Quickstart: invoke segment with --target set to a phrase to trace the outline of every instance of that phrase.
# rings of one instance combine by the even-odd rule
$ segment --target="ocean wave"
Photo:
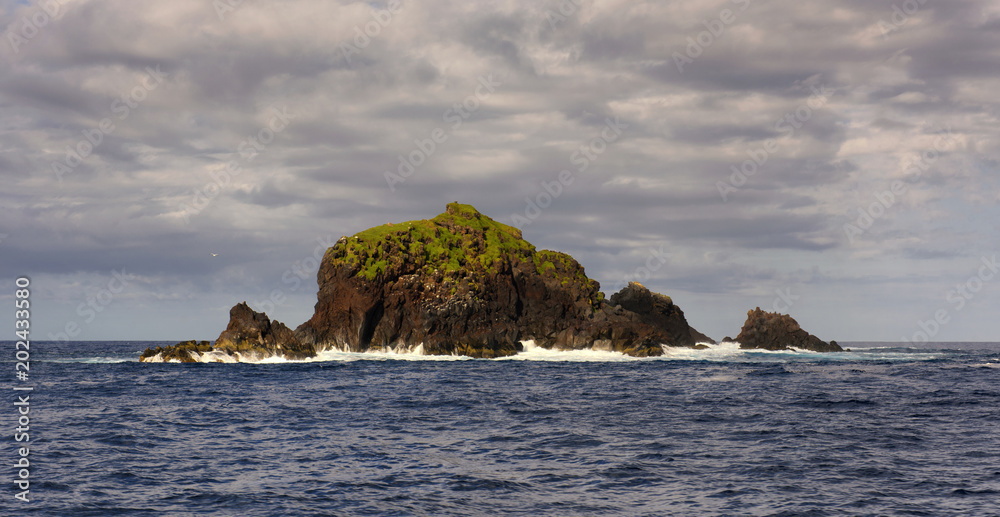
[[[787,362],[930,361],[947,357],[947,353],[939,350],[915,349],[900,347],[881,347],[863,348],[842,352],[818,352],[796,349],[777,350],[741,349],[737,342],[724,342],[715,344],[701,343],[699,349],[663,346],[664,354],[658,357],[636,358],[617,352],[588,349],[574,350],[547,349],[537,345],[533,340],[521,341],[523,351],[512,356],[490,359],[476,359],[466,356],[425,354],[423,345],[409,346],[400,345],[394,348],[361,352],[352,352],[335,349],[322,350],[314,357],[306,359],[288,359],[279,355],[261,356],[236,353],[232,355],[215,351],[203,353],[191,352],[191,356],[196,362],[209,363],[240,363],[262,364],[373,361],[464,361],[468,360],[491,361],[594,362],[706,361],[711,362],[754,362],[783,363]],[[163,362],[162,355],[158,354],[145,362]]]
[[[37,488],[45,493],[26,515],[90,515],[98,498],[103,514],[134,513],[137,499],[152,513],[266,516],[278,509],[290,514],[399,514],[403,499],[409,513],[459,516],[480,513],[535,515],[558,513],[585,515],[676,513],[690,515],[775,514],[792,507],[801,514],[833,514],[829,502],[863,500],[854,513],[897,515],[917,506],[932,515],[984,515],[996,495],[995,367],[1000,361],[1000,352],[947,352],[945,361],[835,361],[833,357],[871,358],[907,350],[866,350],[829,354],[749,351],[724,343],[701,350],[669,349],[666,357],[639,360],[605,352],[540,350],[527,343],[522,358],[612,357],[625,362],[503,362],[453,357],[422,357],[411,349],[364,354],[326,351],[317,360],[345,361],[313,364],[245,365],[47,364],[31,375],[45,395],[45,440],[60,447],[46,456],[47,474]],[[166,343],[89,343],[45,349],[48,358],[137,358],[141,350]],[[747,362],[682,362],[677,355],[699,358]],[[406,361],[476,361],[461,364]],[[878,463],[880,455],[900,461]]]
[[[595,350],[591,349],[571,350],[562,350],[548,349],[538,346],[533,340],[521,341],[524,350],[516,355],[494,359],[496,361],[509,361],[513,360],[561,362],[619,362],[648,360],[650,358],[635,358],[619,352]]]
[[[73,363],[96,364],[112,364],[130,362],[138,362],[137,356],[133,357],[113,357],[101,356],[99,357],[87,357],[69,358],[47,359],[43,359],[39,362],[56,363]]]
[[[910,349],[894,347],[852,349],[844,352],[820,352],[798,349],[777,350],[751,349],[741,349],[738,342],[723,342],[716,344],[701,343],[707,348],[699,349],[676,347],[664,347],[665,355],[654,359],[660,360],[742,362],[859,361],[923,361],[940,359],[947,355],[943,352],[924,349]]]

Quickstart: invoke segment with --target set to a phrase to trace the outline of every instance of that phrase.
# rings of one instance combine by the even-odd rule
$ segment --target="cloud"
[[[389,2],[245,2],[220,17],[209,1],[189,0],[149,6],[118,0],[66,1],[60,14],[27,39],[22,21],[40,8],[22,2],[0,1],[0,179],[1,276],[29,273],[55,281],[62,301],[81,297],[85,279],[123,266],[145,278],[140,297],[155,306],[155,295],[190,299],[192,311],[250,298],[281,282],[281,275],[320,236],[349,234],[390,221],[433,217],[451,200],[467,202],[508,224],[565,169],[574,179],[524,231],[537,246],[570,252],[608,287],[644,261],[646,250],[668,243],[673,261],[647,282],[673,295],[712,334],[738,328],[743,312],[718,314],[711,307],[767,306],[775,288],[814,288],[807,315],[833,311],[849,299],[889,299],[900,319],[940,303],[935,292],[916,297],[928,262],[963,278],[965,262],[991,250],[997,229],[975,220],[995,220],[999,148],[995,86],[1000,85],[998,12],[988,1],[923,6],[904,20],[894,19],[893,3],[837,0],[820,7],[788,1],[644,2],[403,2],[388,16]],[[894,181],[905,181],[907,189],[853,243],[843,232]],[[438,129],[447,135],[405,181],[389,188],[384,177]],[[581,160],[611,118],[628,127],[591,159]],[[62,179],[52,167],[89,143],[92,148]],[[958,338],[984,338],[991,331],[986,323],[951,330]],[[137,99],[133,95],[157,66],[166,79]],[[308,302],[298,302],[281,316],[293,324],[308,318]],[[152,310],[130,314],[142,328],[162,328]],[[275,108],[292,114],[285,129],[267,132]],[[752,174],[735,173],[768,145],[773,147]],[[896,339],[868,322],[853,337]],[[115,125],[97,144],[87,139],[105,118]],[[483,76],[501,81],[489,95],[482,95]],[[886,266],[884,276],[870,275],[871,262]],[[722,199],[718,183],[735,188]],[[205,260],[211,249],[225,260]],[[996,309],[985,295],[975,302]]]

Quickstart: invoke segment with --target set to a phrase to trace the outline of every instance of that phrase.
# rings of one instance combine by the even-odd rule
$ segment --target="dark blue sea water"
[[[30,381],[17,384],[10,361],[2,421],[4,426],[2,515],[102,516],[107,515],[218,515],[265,516],[308,515],[963,515],[1000,515],[1000,344],[939,345],[945,349],[859,348],[848,354],[746,352],[730,349],[678,352],[663,360],[629,360],[609,354],[537,353],[528,360],[406,360],[414,357],[332,354],[324,362],[261,364],[149,364],[135,362],[140,351],[153,343],[33,343]],[[15,500],[16,447],[15,385],[31,385],[30,504]]]

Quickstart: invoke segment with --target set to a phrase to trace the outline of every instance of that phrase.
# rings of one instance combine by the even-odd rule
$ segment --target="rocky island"
[[[258,360],[272,355],[304,360],[328,349],[355,352],[394,350],[439,355],[464,355],[480,359],[516,355],[529,340],[544,348],[565,350],[588,349],[615,351],[636,357],[661,356],[665,347],[703,347],[716,342],[689,326],[682,311],[667,297],[633,282],[606,300],[596,281],[586,276],[583,266],[566,253],[537,249],[522,238],[521,231],[485,216],[470,205],[449,203],[445,212],[431,219],[381,225],[341,239],[324,254],[317,276],[319,289],[314,315],[294,331],[241,303],[232,308],[228,327],[212,345],[190,341],[142,352],[140,361],[178,361],[182,362]],[[793,341],[784,341],[789,326],[755,325],[749,318],[740,335],[755,347],[790,346],[826,351],[835,349],[817,339],[802,339],[792,330]]]
[[[753,310],[749,311],[747,319],[736,339],[741,348],[774,350],[801,349],[822,352],[844,351],[835,341],[826,342],[800,328],[797,322],[788,315],[764,312],[758,307]]]

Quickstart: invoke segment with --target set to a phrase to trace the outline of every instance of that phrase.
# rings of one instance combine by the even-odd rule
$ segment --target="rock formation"
[[[326,252],[318,274],[319,292],[314,316],[295,331],[300,340],[319,349],[334,348],[356,351],[422,345],[425,354],[461,354],[476,357],[497,357],[517,353],[521,341],[531,339],[544,348],[570,349],[595,348],[642,356],[663,354],[660,344],[686,345],[691,338],[681,312],[673,316],[670,327],[655,324],[630,311],[606,302],[597,282],[587,277],[582,266],[567,254],[548,250],[538,251],[522,238],[518,229],[494,221],[470,206],[451,202],[444,213],[432,219],[377,227],[341,240]]]
[[[312,346],[302,344],[296,337],[292,330],[280,322],[270,320],[266,314],[254,311],[244,302],[233,307],[230,312],[230,321],[225,331],[220,334],[212,347],[206,340],[199,343],[189,341],[165,348],[147,349],[140,357],[140,361],[165,361],[196,362],[201,359],[201,355],[213,352],[221,353],[237,360],[241,359],[258,360],[273,356],[280,356],[290,359],[305,359],[316,355]]]
[[[201,353],[209,352],[213,349],[211,343],[207,341],[202,341],[198,342],[190,340],[166,347],[148,348],[140,355],[140,362],[198,362],[198,358]]]
[[[748,312],[747,319],[735,341],[740,342],[740,348],[749,349],[783,350],[791,348],[803,349],[820,352],[844,351],[835,341],[825,342],[803,330],[795,320],[788,315],[764,312],[758,307]]]
[[[145,350],[140,361],[257,360],[276,355],[291,359],[308,358],[329,349],[357,352],[380,350],[408,351],[420,346],[424,354],[453,354],[484,358],[507,356],[522,350],[521,341],[533,340],[541,347],[553,349],[592,349],[614,351],[640,357],[663,355],[662,345],[701,348],[714,341],[689,326],[682,311],[669,298],[632,282],[606,302],[597,282],[587,277],[583,267],[566,253],[537,249],[522,238],[520,230],[491,220],[469,205],[449,203],[445,212],[432,219],[378,226],[341,239],[325,253],[317,275],[319,290],[314,315],[294,331],[241,303],[231,308],[229,325],[214,343],[189,341],[169,347]],[[757,310],[751,311],[737,340],[742,348],[785,349],[791,347],[819,351],[841,351],[835,342],[827,343],[803,331],[791,317]]]
[[[677,306],[673,304],[672,299],[668,296],[652,292],[641,284],[631,281],[625,288],[611,296],[610,301],[611,305],[621,307],[636,314],[641,322],[666,331],[674,338],[672,345],[677,346],[694,347],[698,343],[716,343],[712,339],[689,326],[682,310]]]
[[[491,220],[469,205],[450,203],[445,212],[432,219],[383,225],[341,239],[325,253],[318,274],[319,293],[313,316],[294,331],[241,304],[232,309],[229,327],[219,337],[212,352],[266,355],[279,353],[290,358],[308,357],[327,349],[354,351],[411,349],[419,345],[425,354],[456,354],[487,358],[513,355],[521,349],[521,341],[532,340],[544,348],[611,350],[635,356],[662,355],[662,346],[694,346],[697,341],[713,342],[687,325],[682,311],[666,296],[655,294],[638,284],[631,284],[606,302],[597,282],[587,277],[582,266],[566,253],[537,249],[522,238],[520,230]],[[183,356],[177,351],[164,349],[143,357]]]
[[[266,314],[254,311],[244,302],[233,307],[230,312],[230,323],[214,343],[214,350],[232,355],[238,352],[244,356],[257,356],[262,357],[281,355],[288,359],[302,359],[315,356],[315,351],[311,345],[302,344],[291,330],[281,322],[270,320]]]

